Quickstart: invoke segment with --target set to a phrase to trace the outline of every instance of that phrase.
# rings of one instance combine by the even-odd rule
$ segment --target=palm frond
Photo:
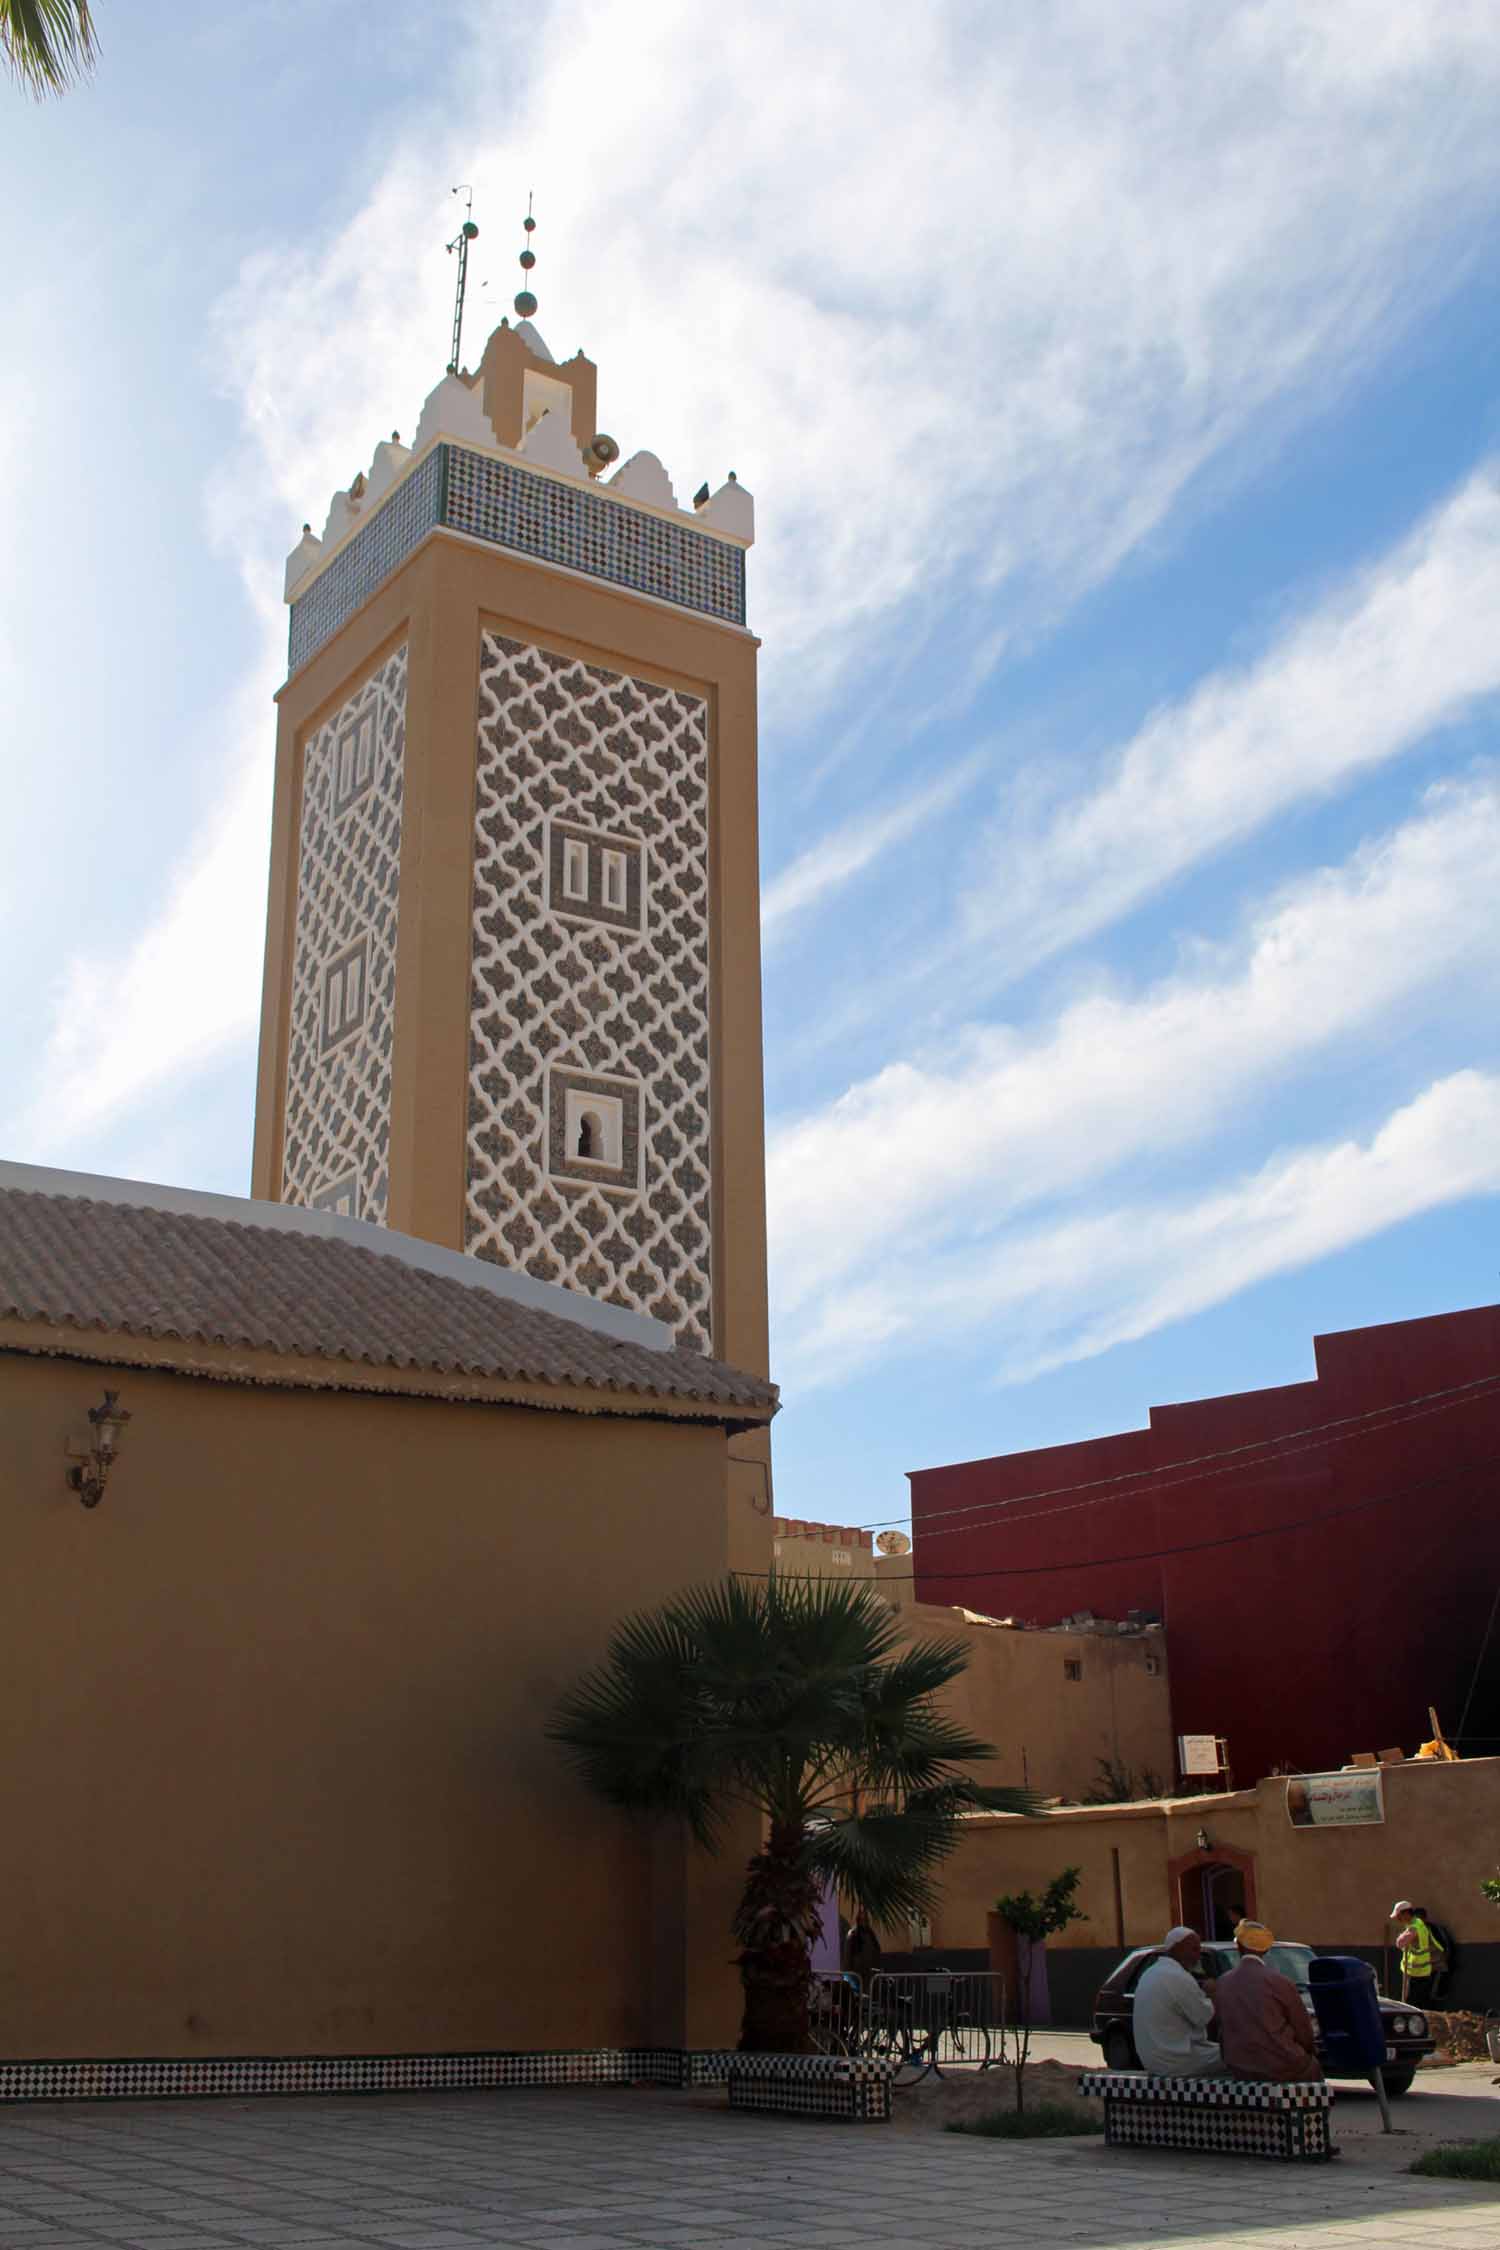
[[[955,1636],[917,1641],[904,1648],[889,1662],[882,1666],[879,1682],[883,1700],[894,1706],[931,1696],[963,1672],[969,1661],[969,1651],[964,1642]]]
[[[704,1693],[696,1674],[697,1650],[670,1610],[624,1619],[612,1639],[605,1664],[583,1677],[561,1698],[548,1733],[567,1749],[572,1763],[591,1787],[608,1801],[625,1808],[673,1813],[686,1819],[699,1841],[711,1845],[717,1835],[726,1770],[721,1748],[705,1721]]]
[[[97,39],[88,0],[0,0],[0,53],[15,79],[38,99],[61,92],[91,74],[97,57]]]
[[[988,1785],[960,1774],[934,1788],[914,1793],[910,1801],[920,1809],[934,1811],[953,1817],[967,1811],[988,1811],[1034,1817],[1040,1813],[1042,1801],[1038,1793],[1029,1788],[1010,1785]]]
[[[948,1816],[908,1805],[877,1807],[826,1822],[808,1833],[805,1862],[814,1873],[832,1883],[845,1903],[876,1921],[888,1925],[926,1912],[934,1901],[933,1872],[957,1842],[957,1824]]]

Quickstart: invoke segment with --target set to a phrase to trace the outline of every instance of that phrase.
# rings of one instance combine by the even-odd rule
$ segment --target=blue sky
[[[535,190],[541,332],[598,360],[604,426],[663,457],[682,496],[733,466],[758,499],[751,619],[763,637],[762,828],[779,1508],[849,1522],[900,1517],[906,1469],[1136,1425],[1152,1402],[1305,1378],[1313,1333],[1499,1297],[1500,1047],[1496,1029],[1500,646],[1500,8],[1490,0],[1274,0],[1205,10],[1196,0],[702,11],[677,0],[531,10],[263,0],[212,23],[150,1],[100,9],[103,61],[93,88],[40,109],[10,97],[0,150],[11,296],[0,388],[7,820],[0,842],[0,1150],[15,1158],[242,1192],[248,1168],[283,555],[392,426],[408,434],[446,355],[454,181],[473,182],[480,226],[468,355],[509,302],[526,192]]]

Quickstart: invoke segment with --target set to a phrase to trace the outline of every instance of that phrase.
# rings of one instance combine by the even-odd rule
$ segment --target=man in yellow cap
[[[1433,1982],[1437,1961],[1445,1958],[1445,1951],[1435,1937],[1420,1908],[1407,1899],[1398,1899],[1393,1907],[1390,1919],[1400,1925],[1397,1943],[1403,1979],[1403,2000],[1425,2009],[1432,2007]]]
[[[1234,1935],[1239,1957],[1236,1966],[1218,1980],[1215,2000],[1225,2072],[1238,2079],[1291,2083],[1321,2080],[1323,2073],[1317,2055],[1314,2022],[1294,1982],[1269,1965],[1265,1957],[1274,1942],[1274,1934],[1264,1923],[1246,1918],[1237,1925]]]

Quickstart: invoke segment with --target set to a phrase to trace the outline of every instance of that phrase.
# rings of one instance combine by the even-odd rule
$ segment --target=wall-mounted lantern
[[[1197,1849],[1201,1852],[1207,1852],[1210,1848],[1210,1841],[1206,1829],[1201,1826],[1197,1829],[1195,1841]]]
[[[67,1473],[67,1482],[86,1508],[96,1507],[103,1496],[110,1470],[116,1457],[124,1428],[131,1418],[130,1413],[118,1405],[118,1392],[106,1388],[102,1404],[87,1411],[93,1437],[86,1446],[70,1440],[66,1451],[78,1457]]]

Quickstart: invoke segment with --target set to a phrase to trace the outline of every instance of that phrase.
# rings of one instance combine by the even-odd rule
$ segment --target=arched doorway
[[[1255,1855],[1224,1846],[1197,1848],[1169,1861],[1168,1876],[1178,1921],[1210,1941],[1228,1941],[1239,1919],[1257,1914]]]

